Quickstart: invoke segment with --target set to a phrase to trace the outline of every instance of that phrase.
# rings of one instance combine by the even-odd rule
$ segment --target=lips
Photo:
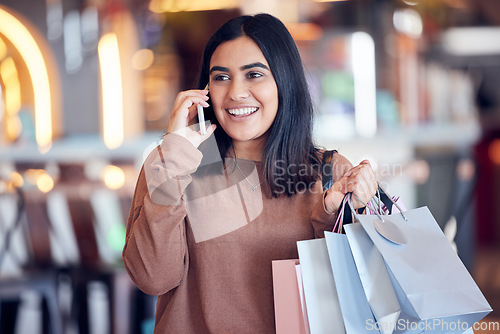
[[[248,116],[256,112],[259,108],[255,107],[247,107],[243,108],[234,108],[226,109],[226,113],[227,112],[231,115],[237,117],[243,117]]]

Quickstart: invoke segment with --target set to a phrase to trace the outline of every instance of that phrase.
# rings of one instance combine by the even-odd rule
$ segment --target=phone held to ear
[[[201,105],[197,104],[198,122],[199,120],[200,131],[201,135],[205,135],[206,133],[206,129],[204,113],[203,108]],[[208,89],[208,82],[204,89]]]
[[[204,115],[203,107],[202,106],[198,104],[197,107],[198,117],[200,129],[201,136],[206,134],[206,129]]]

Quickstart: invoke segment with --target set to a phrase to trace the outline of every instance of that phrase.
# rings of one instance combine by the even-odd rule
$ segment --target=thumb
[[[212,135],[216,128],[216,124],[212,124],[206,129],[206,133],[203,135],[196,131],[193,131],[190,136],[192,142],[194,146],[198,148],[198,146],[206,140]]]
[[[203,135],[202,136],[202,142],[209,138],[214,132],[217,126],[218,125],[212,124],[206,129],[206,133]]]

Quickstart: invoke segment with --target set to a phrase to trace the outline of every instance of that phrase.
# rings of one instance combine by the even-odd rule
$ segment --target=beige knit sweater
[[[273,199],[264,184],[252,190],[262,179],[262,163],[246,160],[228,161],[225,170],[219,162],[200,166],[203,154],[184,138],[175,134],[168,134],[160,146],[148,156],[139,176],[128,221],[126,242],[123,252],[123,262],[133,282],[146,294],[159,295],[155,324],[155,333],[179,334],[226,333],[275,333],[272,284],[272,260],[298,258],[296,241],[322,237],[325,230],[331,230],[337,214],[328,214],[324,208],[321,182],[316,182],[309,191],[303,191],[291,197],[285,195]],[[334,177],[336,181],[352,166],[341,154],[334,154]]]

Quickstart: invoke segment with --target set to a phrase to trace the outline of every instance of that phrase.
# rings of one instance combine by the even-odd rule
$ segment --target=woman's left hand
[[[373,198],[376,193],[378,186],[375,174],[368,160],[364,160],[359,165],[352,168],[343,175],[343,177],[333,184],[331,188],[327,192],[325,199],[325,207],[328,212],[332,213],[338,210],[345,195],[351,191],[353,194],[353,204],[355,209],[361,208],[369,201]],[[363,203],[357,200],[358,197]]]

